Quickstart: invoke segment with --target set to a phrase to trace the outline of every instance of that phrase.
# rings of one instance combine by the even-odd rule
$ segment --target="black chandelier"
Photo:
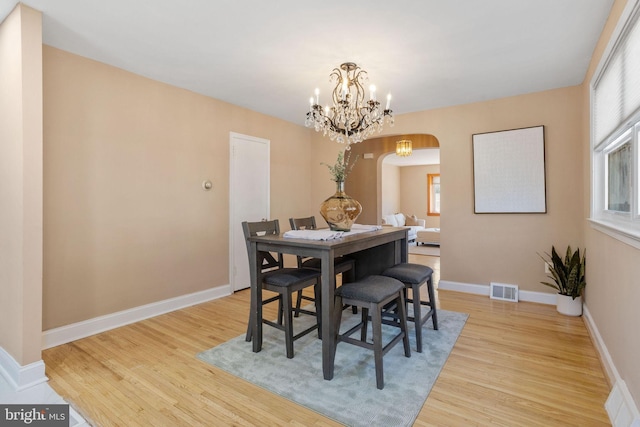
[[[369,99],[365,102],[366,96],[363,84],[368,81],[367,72],[351,62],[342,63],[340,68],[334,68],[330,75],[330,81],[336,83],[332,93],[333,106],[323,107],[319,105],[319,89],[315,89],[315,97],[310,97],[310,108],[306,115],[305,126],[312,127],[317,131],[340,143],[351,144],[363,141],[376,131],[381,133],[385,119],[392,127],[394,123],[393,116],[390,107],[391,94],[387,95],[386,109],[380,110],[380,103],[376,99],[376,88],[372,84],[369,89]]]

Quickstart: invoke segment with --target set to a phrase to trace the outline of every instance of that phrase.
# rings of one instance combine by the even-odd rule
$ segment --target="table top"
[[[393,241],[407,238],[407,229],[402,227],[388,227],[386,226],[379,230],[362,232],[351,234],[346,233],[340,238],[328,240],[317,240],[296,238],[284,237],[282,232],[280,235],[253,236],[249,237],[248,241],[258,243],[271,244],[279,246],[283,245],[291,247],[303,248],[330,249],[336,249],[345,246],[350,246],[357,243],[365,243],[368,241],[375,241],[378,245],[381,240]]]
[[[337,239],[324,240],[302,239],[291,237],[284,237],[284,232],[277,235],[272,234],[265,236],[253,236],[249,237],[249,242],[280,242],[288,244],[303,245],[307,244],[311,246],[338,246],[359,240],[376,239],[382,236],[392,236],[395,238],[403,238],[402,234],[407,235],[407,230],[403,227],[383,227],[378,230],[366,231],[350,234],[347,232]]]
[[[379,230],[355,233],[351,235],[347,234],[340,238],[328,240],[316,240],[284,237],[283,234],[277,235],[254,236],[249,237],[249,241],[255,244],[258,251],[268,251],[320,258],[324,256],[335,257],[346,255],[378,246],[402,241],[407,242],[408,232],[406,228],[398,227],[384,227]]]

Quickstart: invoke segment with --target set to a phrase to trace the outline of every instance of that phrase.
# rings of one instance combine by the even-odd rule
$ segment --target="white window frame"
[[[608,65],[612,56],[626,33],[629,25],[640,25],[640,0],[632,0],[627,5],[620,19],[591,82],[590,88],[591,136],[591,162],[592,168],[591,179],[591,209],[589,221],[594,228],[615,238],[640,249],[640,186],[638,169],[640,165],[638,158],[640,151],[640,109],[621,123],[617,127],[611,134],[601,141],[596,140],[595,123],[594,87]],[[631,207],[630,212],[624,212],[610,211],[606,209],[608,184],[607,180],[608,176],[607,171],[608,159],[606,155],[628,142],[631,144],[632,159],[631,188]]]
[[[427,216],[440,216],[440,172],[435,174],[427,174]],[[438,188],[437,193],[434,188],[437,184]],[[435,182],[437,178],[437,183]]]

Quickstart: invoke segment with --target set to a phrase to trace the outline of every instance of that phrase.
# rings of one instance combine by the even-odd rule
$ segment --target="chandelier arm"
[[[334,78],[339,82],[340,81],[342,77],[342,73],[341,72],[338,68],[334,68],[330,74],[330,80],[329,78],[330,83]]]
[[[365,92],[364,87],[361,80],[365,82],[368,81],[368,73],[360,68],[357,68],[357,72],[354,76],[353,81],[356,88],[356,105],[360,105],[364,100],[365,96]]]
[[[334,68],[330,74],[330,78],[329,81],[332,82],[335,80],[336,84],[332,92],[332,99],[335,106],[340,99],[340,94],[341,96],[340,90],[342,83],[342,74],[339,68]]]
[[[341,102],[342,98],[342,92],[341,88],[342,86],[340,82],[334,87],[334,88],[332,92],[332,98],[334,105],[334,106],[339,104]]]

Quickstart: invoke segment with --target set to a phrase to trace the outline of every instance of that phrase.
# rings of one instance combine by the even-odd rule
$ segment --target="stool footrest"
[[[346,342],[370,350],[374,350],[374,344],[366,341],[362,341],[348,336],[340,336],[339,341]],[[405,337],[405,333],[401,332],[395,336],[391,341],[382,347],[382,355],[384,355],[396,344]]]

